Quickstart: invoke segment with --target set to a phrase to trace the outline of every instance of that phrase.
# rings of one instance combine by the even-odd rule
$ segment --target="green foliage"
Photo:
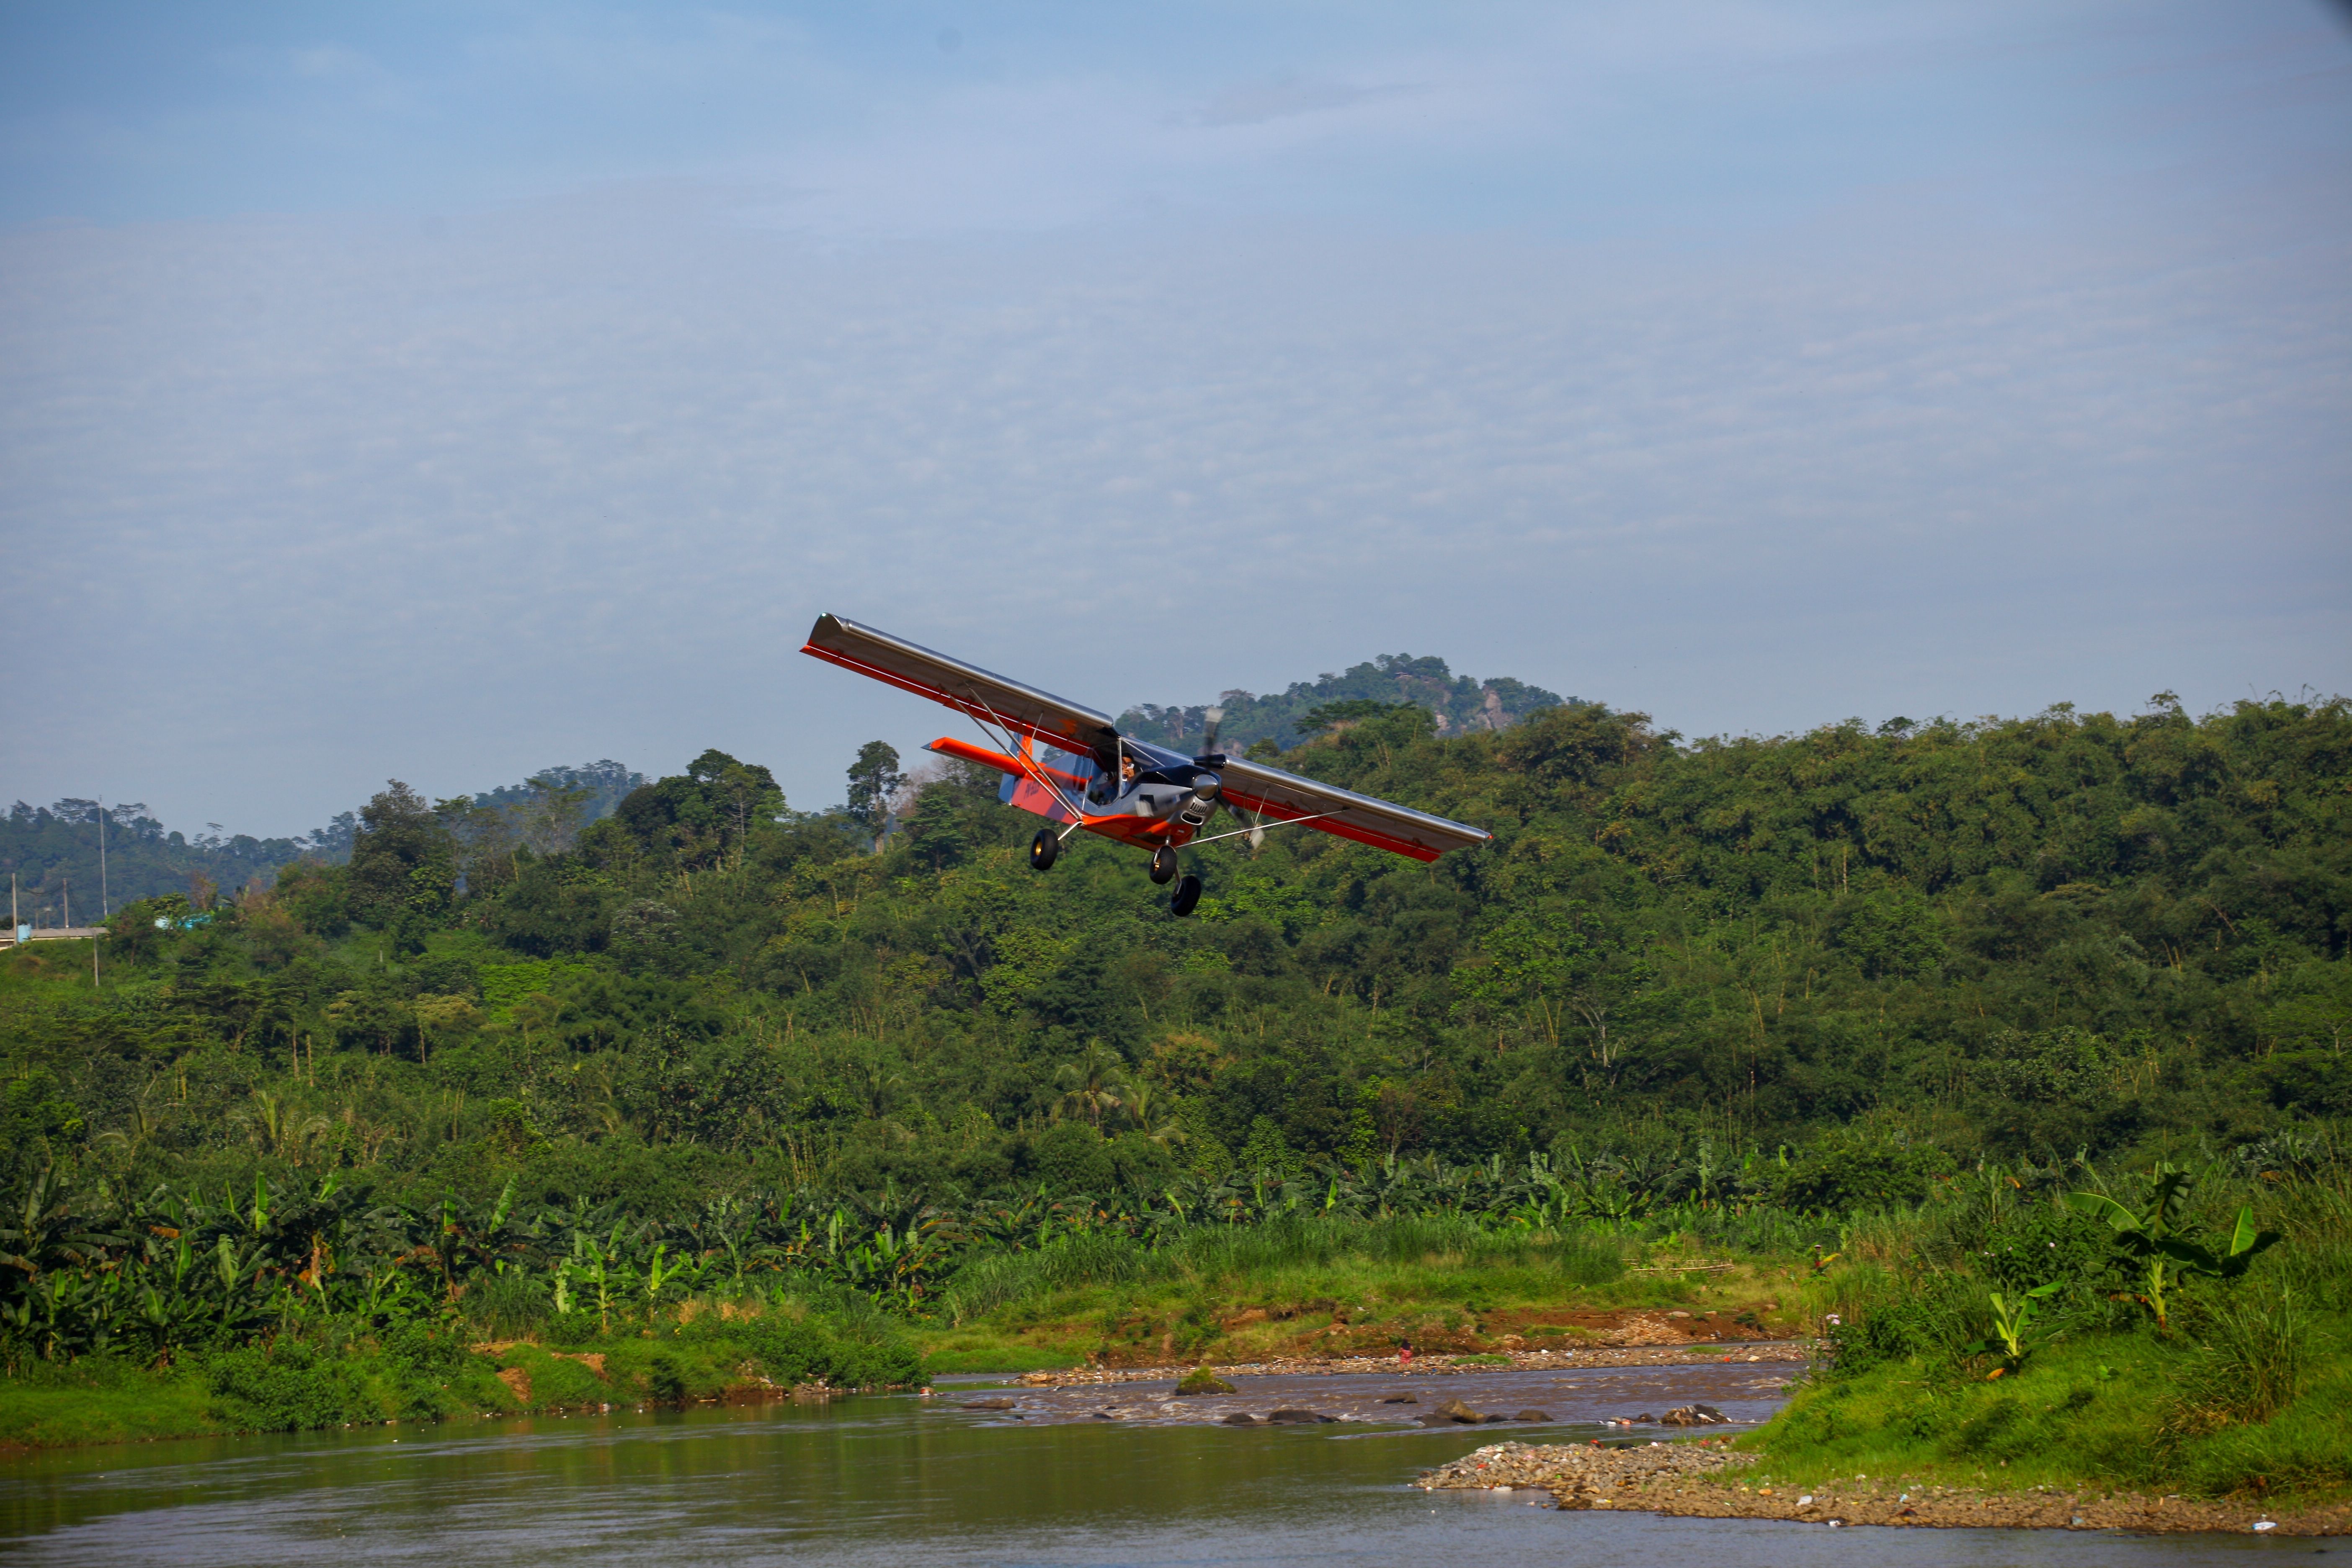
[[[1180,1395],[1192,1395],[1234,1393],[1236,1388],[1231,1383],[1218,1376],[1208,1366],[1196,1367],[1178,1383],[1174,1392]]]
[[[424,799],[406,784],[394,779],[362,810],[348,868],[348,904],[355,917],[399,933],[408,952],[417,948],[416,931],[446,912],[453,894],[456,874],[451,847],[438,819]]]
[[[640,854],[670,858],[687,867],[716,867],[746,850],[758,831],[772,827],[784,814],[785,800],[767,767],[744,763],[713,748],[694,760],[683,773],[639,787],[621,801],[613,818],[618,839]]]
[[[1771,1173],[1773,1194],[1779,1203],[1794,1207],[1840,1211],[1863,1207],[1917,1204],[1927,1196],[1938,1178],[1948,1176],[1956,1167],[1951,1154],[1939,1148],[1873,1129],[1826,1134]]]
[[[2280,1240],[2280,1232],[2256,1230],[2251,1205],[2240,1208],[2230,1232],[2216,1250],[2184,1235],[2177,1209],[2190,1184],[2189,1173],[2161,1163],[2150,1173],[2143,1202],[2131,1208],[2099,1192],[2068,1193],[2065,1202],[2078,1211],[2105,1220],[2114,1231],[2116,1248],[2137,1264],[2142,1287],[2139,1298],[2160,1327],[2168,1321],[2167,1301],[2184,1276],[2232,1281],[2242,1277],[2256,1257]]]

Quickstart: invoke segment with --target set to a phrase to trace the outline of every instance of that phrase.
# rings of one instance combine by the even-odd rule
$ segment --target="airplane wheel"
[[[1179,917],[1188,916],[1197,905],[1202,890],[1201,880],[1197,876],[1186,875],[1178,882],[1171,901],[1171,912]]]
[[[1149,874],[1152,882],[1164,885],[1177,878],[1179,868],[1177,857],[1172,846],[1162,845],[1155,849],[1151,857]]]
[[[1058,837],[1049,828],[1043,828],[1036,834],[1030,847],[1029,858],[1033,869],[1042,872],[1050,868],[1057,859],[1061,846]]]

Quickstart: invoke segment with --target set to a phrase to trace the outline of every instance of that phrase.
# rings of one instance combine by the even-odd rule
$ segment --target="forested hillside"
[[[1508,677],[1481,680],[1454,676],[1443,658],[1384,655],[1310,682],[1296,682],[1277,695],[1230,689],[1220,698],[1219,745],[1238,752],[1262,742],[1281,750],[1314,736],[1341,719],[1361,717],[1384,708],[1410,704],[1426,709],[1440,738],[1502,730],[1536,710],[1562,705],[1559,696]],[[1149,742],[1195,750],[1207,727],[1208,704],[1163,706],[1145,703],[1126,710],[1118,721],[1123,732]]]
[[[995,803],[994,777],[949,773],[919,788],[882,856],[845,816],[787,813],[765,768],[710,752],[574,835],[520,834],[495,806],[425,802],[395,784],[362,812],[347,864],[299,863],[184,933],[152,929],[174,898],[122,911],[95,991],[86,949],[27,950],[5,973],[8,1158],[139,1184],[346,1168],[391,1193],[488,1192],[518,1172],[531,1199],[688,1203],[751,1185],[974,1197],[1036,1190],[1153,1193],[1172,1180],[1375,1167],[1388,1155],[1600,1170],[1629,1204],[1742,1187],[1818,1206],[1902,1196],[1967,1160],[2223,1146],[2352,1109],[2352,705],[2254,701],[2199,720],[2166,700],[2130,720],[2059,709],[2025,720],[1830,727],[1782,739],[1675,743],[1637,714],[1559,704],[1503,730],[1440,739],[1418,705],[1342,723],[1286,756],[1288,767],[1494,828],[1492,847],[1423,865],[1296,829],[1187,855],[1208,886],[1196,917],[1171,919],[1139,856],[1081,836],[1050,874],[1023,861],[1034,821]]]

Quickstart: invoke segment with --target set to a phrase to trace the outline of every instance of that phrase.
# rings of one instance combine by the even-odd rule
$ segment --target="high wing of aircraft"
[[[1427,862],[1450,849],[1477,847],[1493,837],[1480,829],[1215,751],[1215,709],[1202,754],[1192,756],[1122,736],[1105,714],[843,617],[825,614],[816,621],[803,652],[958,710],[979,725],[989,747],[942,736],[927,749],[997,769],[1007,775],[1003,798],[1058,826],[1041,828],[1030,847],[1033,868],[1050,869],[1069,833],[1082,830],[1151,850],[1150,875],[1156,884],[1179,879],[1178,847],[1241,834],[1256,842],[1269,826],[1299,825]],[[1190,914],[1201,894],[1200,879],[1188,873],[1179,880],[1169,907],[1178,915]],[[1203,830],[1221,807],[1251,818],[1248,826],[1205,836]]]

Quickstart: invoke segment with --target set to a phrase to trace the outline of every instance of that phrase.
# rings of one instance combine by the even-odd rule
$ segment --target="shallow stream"
[[[1172,1401],[1165,1382],[1043,1389],[967,1381],[941,1386],[938,1397],[857,1396],[829,1404],[713,1407],[111,1447],[19,1457],[0,1465],[0,1560],[42,1564],[485,1563],[750,1564],[808,1561],[854,1564],[1553,1563],[1588,1565],[2028,1564],[2068,1568],[2238,1561],[2248,1552],[2310,1559],[2310,1541],[1916,1530],[1843,1530],[1790,1523],[1554,1511],[1541,1493],[1423,1493],[1406,1484],[1421,1470],[1505,1436],[1541,1442],[1625,1436],[1598,1422],[1704,1401],[1745,1423],[1776,1405],[1789,1364],[1711,1363],[1529,1373],[1240,1378],[1236,1395]],[[1395,1425],[1457,1396],[1481,1411],[1543,1408],[1555,1423],[1427,1429]],[[1239,1427],[1216,1424],[1236,1409],[1261,1416],[1280,1406],[1353,1417],[1334,1425]],[[963,1406],[1009,1396],[1012,1411]],[[1380,1403],[1410,1393],[1417,1407]]]

